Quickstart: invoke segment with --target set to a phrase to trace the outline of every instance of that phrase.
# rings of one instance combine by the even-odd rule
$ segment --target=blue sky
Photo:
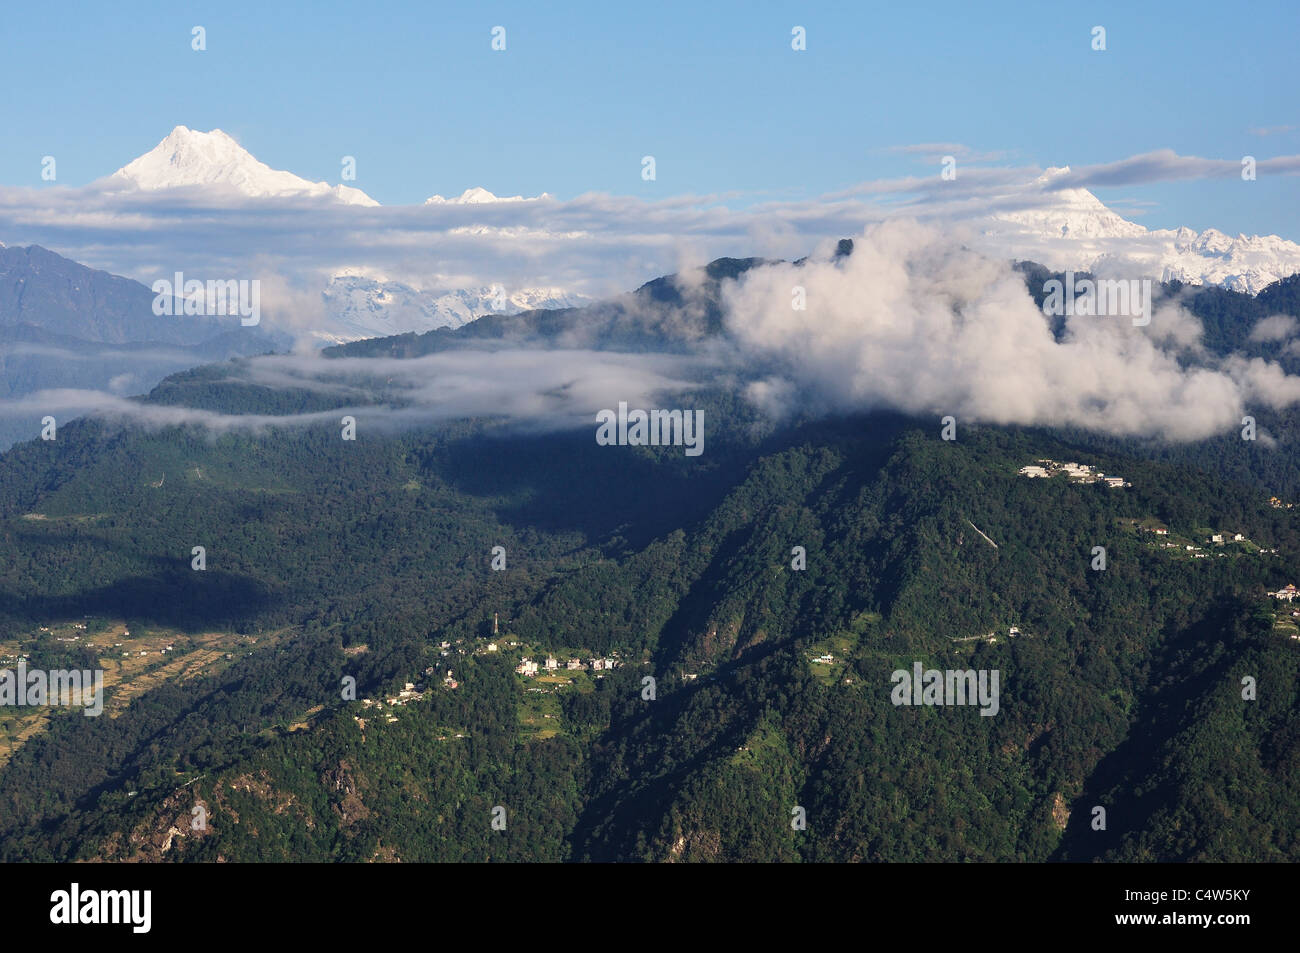
[[[341,155],[357,157],[357,185],[384,204],[417,203],[435,192],[450,196],[477,184],[500,194],[574,196],[591,190],[649,198],[735,192],[731,205],[776,198],[809,198],[872,179],[935,174],[938,169],[892,147],[941,141],[1001,155],[993,165],[1081,167],[1166,148],[1186,156],[1236,160],[1300,154],[1300,127],[1261,136],[1250,130],[1299,126],[1294,65],[1300,6],[1293,2],[1140,4],[852,4],[762,3],[542,4],[316,3],[305,9],[229,1],[209,4],[128,3],[52,16],[37,4],[9,5],[0,37],[0,79],[4,87],[0,184],[38,186],[41,156],[57,157],[60,185],[79,185],[106,174],[151,148],[175,125],[225,129],[267,165],[338,183]],[[1140,184],[1095,190],[1100,197],[1150,228],[1188,226],[1299,238],[1300,177],[1241,183],[1240,178]],[[657,181],[641,181],[640,158],[656,156]],[[790,29],[806,27],[808,51],[790,50]],[[207,28],[207,51],[190,50],[192,26]],[[490,50],[490,29],[507,28],[507,51]],[[1089,48],[1093,25],[1107,28],[1107,51]]]

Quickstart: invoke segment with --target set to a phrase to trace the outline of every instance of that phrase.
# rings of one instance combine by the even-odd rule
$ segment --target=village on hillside
[[[1205,559],[1212,555],[1218,558],[1246,555],[1271,556],[1280,555],[1277,547],[1268,547],[1255,542],[1239,531],[1222,531],[1206,527],[1176,532],[1158,521],[1149,518],[1144,520],[1132,519],[1120,520],[1121,524],[1145,537],[1150,546],[1195,559]]]
[[[543,662],[539,663],[534,659],[524,656],[515,668],[516,673],[529,677],[535,676],[542,672],[551,672],[560,670],[562,664],[553,656],[547,655]],[[581,671],[589,669],[596,672],[613,669],[622,664],[617,658],[592,657],[585,665],[577,656],[567,660],[563,665],[565,671]]]
[[[499,614],[493,614],[491,639],[484,644],[468,649],[464,647],[465,639],[439,642],[440,655],[445,659],[453,653],[460,655],[493,655],[505,649],[521,650],[521,658],[514,670],[517,674],[527,677],[559,672],[602,672],[611,671],[623,664],[617,652],[608,657],[592,656],[584,663],[580,656],[573,656],[562,661],[549,652],[543,653],[534,646],[528,646],[519,641],[501,638]],[[446,675],[442,680],[445,687],[453,690],[459,686],[449,668]]]
[[[1133,485],[1120,476],[1108,475],[1090,465],[1073,462],[1060,463],[1050,459],[1038,459],[1035,464],[1023,466],[1016,472],[1029,478],[1051,478],[1064,473],[1072,482],[1083,483],[1103,483],[1112,488],[1130,487]]]
[[[439,657],[423,671],[424,682],[407,681],[400,690],[387,692],[383,697],[359,699],[364,711],[353,717],[364,733],[377,715],[383,725],[398,722],[398,709],[431,697],[431,690],[440,686],[444,691],[455,692],[461,685],[452,666],[458,657],[496,656],[519,652],[520,658],[513,671],[533,683],[525,691],[519,714],[521,740],[543,740],[566,731],[556,693],[572,691],[587,695],[595,690],[595,680],[604,678],[606,673],[626,664],[616,651],[608,656],[590,655],[577,647],[547,649],[515,639],[503,626],[498,614],[494,613],[489,636],[439,640],[435,645]],[[458,730],[454,727],[441,727],[440,741],[452,741],[469,737],[465,729]]]
[[[571,657],[562,663],[554,655],[546,653],[542,662],[537,662],[540,653],[534,652],[532,658],[526,650],[515,668],[515,672],[526,677],[535,677],[542,673],[558,672],[562,669],[567,672],[585,671],[589,670],[595,672],[611,671],[622,664],[617,652],[611,657],[590,657],[587,663],[583,663],[579,657]],[[500,648],[496,640],[499,635],[499,614],[493,613],[492,633],[493,641],[489,642],[484,650],[488,653],[496,653]],[[511,648],[521,648],[523,644],[517,641],[508,641],[507,646]],[[602,674],[595,678],[604,678]]]
[[[1300,641],[1300,608],[1295,608],[1294,600],[1300,597],[1300,590],[1292,583],[1267,594],[1278,602],[1279,606],[1275,616],[1274,628],[1291,639]],[[1280,605],[1285,602],[1285,606]]]

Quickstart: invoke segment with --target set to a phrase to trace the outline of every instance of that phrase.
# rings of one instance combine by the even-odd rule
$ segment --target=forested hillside
[[[256,638],[243,653],[191,678],[163,682],[108,718],[63,713],[15,751],[0,776],[6,858],[164,857],[182,859],[1037,859],[1111,856],[1294,859],[1297,643],[1276,631],[1266,591],[1294,577],[1300,538],[1292,511],[1270,508],[1261,493],[1162,465],[1124,461],[1129,490],[1019,477],[1015,469],[1035,457],[1067,455],[1048,436],[971,428],[955,443],[899,418],[870,417],[807,426],[715,457],[716,478],[681,472],[680,458],[601,466],[603,451],[579,437],[531,446],[473,434],[344,444],[328,434],[208,440],[182,431],[108,435],[87,424],[57,449],[86,464],[73,478],[24,501],[11,481],[31,481],[30,445],[7,460],[3,587],[7,626],[16,632],[83,615],[123,620],[132,632],[231,630]],[[554,732],[543,738],[522,728],[534,683],[513,673],[520,649],[485,652],[493,612],[505,620],[502,641],[622,657],[609,676],[555,689]],[[889,673],[912,665],[1000,670],[1001,709],[894,707]],[[1152,519],[1189,534],[1229,526],[1279,555],[1241,552],[1199,561],[1156,548],[1129,522]],[[410,680],[425,696],[379,717],[359,700],[393,692]],[[1085,823],[1093,804],[1108,805],[1110,827],[1095,837]],[[199,836],[185,823],[193,804],[205,804],[210,826]],[[1259,701],[1242,702],[1238,682],[1247,673],[1259,681]],[[191,544],[207,548],[207,571],[190,569]],[[495,805],[509,812],[506,833],[488,825]],[[691,480],[696,507],[684,510],[678,480]],[[341,699],[343,676],[358,679],[357,702]],[[489,568],[494,545],[509,554],[504,572]],[[1089,568],[1096,545],[1108,549],[1105,571]],[[789,826],[794,806],[807,810],[806,832]],[[494,475],[472,491],[462,486],[469,472]],[[793,547],[806,548],[807,569],[791,569]]]

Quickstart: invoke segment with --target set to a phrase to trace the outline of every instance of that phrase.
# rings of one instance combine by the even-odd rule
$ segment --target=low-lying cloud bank
[[[337,406],[327,411],[279,416],[232,415],[128,400],[94,391],[47,391],[0,404],[0,416],[55,414],[69,409],[154,426],[197,424],[214,431],[337,423],[344,413],[384,430],[462,417],[491,417],[531,428],[594,427],[594,413],[624,401],[633,407],[664,407],[671,396],[702,385],[736,388],[773,418],[886,409],[927,417],[955,416],[959,422],[1079,427],[1115,435],[1184,442],[1234,432],[1252,409],[1282,409],[1300,402],[1300,379],[1273,362],[1237,355],[1219,359],[1202,348],[1200,321],[1172,300],[1157,305],[1147,325],[1137,327],[1129,315],[1070,315],[1052,320],[1035,304],[1022,275],[1007,263],[972,250],[962,235],[917,222],[893,221],[868,227],[848,256],[836,257],[830,244],[802,264],[764,264],[722,285],[726,333],[691,343],[691,355],[630,353],[517,342],[495,349],[482,343],[416,358],[325,358],[312,354],[258,357],[231,366],[231,374],[250,383],[278,390],[308,390]],[[1278,317],[1260,322],[1257,336],[1284,349],[1298,322]],[[689,310],[702,286],[687,277],[682,283]],[[677,327],[672,313],[663,325]]]
[[[157,428],[194,424],[216,434],[235,432],[264,433],[274,428],[338,425],[343,415],[356,417],[359,431],[390,432],[451,419],[492,418],[531,431],[594,425],[594,413],[624,401],[647,407],[658,397],[694,387],[707,371],[709,362],[694,357],[577,350],[523,349],[488,350],[475,348],[434,354],[412,359],[376,358],[327,359],[313,354],[257,357],[233,366],[226,379],[281,391],[306,391],[329,400],[330,409],[288,414],[229,414],[203,408],[146,402],[96,390],[62,388],[46,390],[0,402],[0,418],[31,419],[33,437],[47,414],[61,424],[67,417],[90,416],[111,422]]]

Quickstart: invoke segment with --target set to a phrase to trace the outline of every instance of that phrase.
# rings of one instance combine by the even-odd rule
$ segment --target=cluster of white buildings
[[[1049,478],[1063,473],[1076,482],[1091,483],[1103,482],[1108,486],[1116,488],[1130,487],[1131,483],[1118,476],[1109,476],[1089,465],[1072,462],[1061,463],[1048,459],[1039,459],[1035,465],[1028,465],[1019,469],[1018,473],[1029,478]]]
[[[384,700],[388,706],[395,707],[404,706],[410,702],[420,700],[424,697],[423,689],[410,682],[406,682],[403,689],[395,696],[388,697]],[[367,698],[362,700],[364,708],[369,708],[380,703],[372,699]]]
[[[1241,533],[1233,533],[1230,540],[1227,539],[1227,534],[1218,533],[1220,534],[1212,534],[1207,541],[1213,544],[1222,545],[1229,541],[1234,542],[1248,542],[1247,538]]]
[[[1295,598],[1300,597],[1300,592],[1294,584],[1288,584],[1287,586],[1275,592],[1268,593],[1273,598],[1291,603]]]
[[[571,658],[562,664],[565,671],[575,671],[589,668],[594,671],[601,671],[612,670],[620,664],[617,659],[609,658],[591,658],[586,666],[577,658]],[[534,676],[543,671],[558,671],[561,667],[561,663],[552,656],[548,656],[542,665],[531,659],[524,657],[516,668],[516,673],[527,676]]]
[[[363,708],[368,709],[374,707],[382,710],[386,705],[390,708],[402,707],[411,702],[422,700],[424,696],[424,688],[407,681],[397,695],[388,697],[382,701],[369,698],[362,699]],[[391,712],[384,713],[386,723],[392,723],[398,720],[395,714]],[[353,716],[363,731],[368,724],[365,718],[358,716]],[[444,681],[452,688],[457,687],[457,683],[451,678],[451,670]]]

